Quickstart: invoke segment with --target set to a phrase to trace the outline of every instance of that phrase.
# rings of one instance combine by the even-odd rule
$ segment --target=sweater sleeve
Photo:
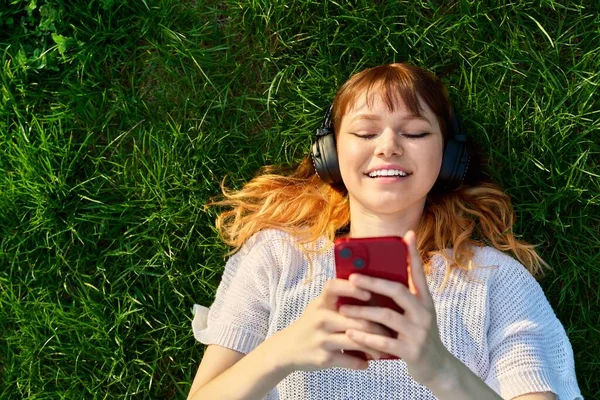
[[[194,338],[204,344],[215,344],[247,354],[260,344],[266,338],[271,308],[270,303],[270,288],[275,285],[275,273],[276,267],[270,253],[270,244],[267,238],[269,232],[261,231],[250,238],[239,251],[230,257],[226,263],[220,284],[217,289],[214,301],[209,308],[194,304],[194,317],[192,323]]]
[[[490,368],[485,382],[506,400],[528,393],[549,391],[554,393],[558,400],[577,400],[582,398],[576,379],[572,347],[561,323],[557,318],[540,285],[526,269],[514,259],[505,256],[509,261],[500,263],[492,278],[489,297],[489,320],[488,339]]]

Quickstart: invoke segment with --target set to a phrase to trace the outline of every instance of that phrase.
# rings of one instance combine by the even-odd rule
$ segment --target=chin
[[[400,200],[393,200],[381,201],[382,200],[374,202],[359,202],[362,208],[369,211],[371,213],[377,215],[388,216],[392,216],[405,213],[405,212],[409,211],[414,207],[414,203],[407,206],[407,202]]]

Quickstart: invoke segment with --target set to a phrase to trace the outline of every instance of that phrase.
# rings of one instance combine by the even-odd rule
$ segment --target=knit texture
[[[538,283],[521,264],[511,257],[491,247],[475,248],[474,269],[470,271],[454,270],[443,290],[439,290],[445,275],[445,266],[441,257],[435,256],[427,279],[430,292],[434,301],[441,340],[448,350],[503,398],[509,399],[525,393],[549,391],[554,392],[559,400],[582,399],[575,375],[573,352],[564,328],[557,318]],[[311,256],[313,267],[312,279],[307,283],[309,264],[294,238],[283,231],[271,229],[259,232],[249,239],[239,251],[228,259],[214,302],[209,308],[194,305],[195,316],[192,325],[195,338],[203,344],[215,344],[247,354],[276,332],[285,329],[300,317],[310,302],[322,293],[325,281],[335,278],[333,249],[330,242],[323,237],[316,244],[318,248],[330,247],[324,254]],[[287,376],[267,395],[267,399],[437,399],[429,389],[413,380],[402,360],[370,360],[368,370],[333,368],[313,372],[297,371]]]

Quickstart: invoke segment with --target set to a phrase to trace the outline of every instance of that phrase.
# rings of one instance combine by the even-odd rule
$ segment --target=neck
[[[416,232],[423,213],[424,204],[396,214],[385,215],[379,214],[375,214],[367,210],[350,205],[350,231],[348,235],[351,238],[394,236],[403,237],[410,229]]]

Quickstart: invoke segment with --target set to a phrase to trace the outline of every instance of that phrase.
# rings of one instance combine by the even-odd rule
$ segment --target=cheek
[[[443,152],[442,143],[435,143],[427,149],[428,151],[421,153],[422,159],[426,166],[426,168],[429,174],[437,178],[442,164]]]
[[[435,153],[434,151],[435,156],[432,164],[435,165],[436,169],[439,171],[443,162],[443,149],[441,145],[436,149]]]
[[[364,148],[361,152],[361,148],[346,141],[338,142],[336,146],[341,172],[352,169],[353,170],[357,168],[356,164],[360,161],[361,154],[364,152]]]
[[[441,136],[442,135],[440,135],[435,138],[435,140],[432,144],[430,153],[435,159],[439,161],[440,165],[441,165],[442,158],[443,154],[443,140]]]
[[[348,157],[348,150],[344,142],[336,141],[336,148],[338,163],[343,182],[347,182],[347,178],[348,162],[349,158]]]

